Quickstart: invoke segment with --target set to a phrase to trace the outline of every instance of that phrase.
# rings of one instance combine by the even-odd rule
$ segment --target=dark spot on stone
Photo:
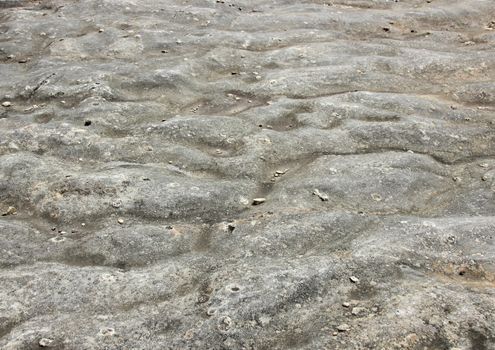
[[[487,345],[488,339],[489,338],[478,330],[474,329],[470,329],[469,332],[469,338],[471,342],[472,346],[472,349],[481,350],[486,350],[488,349]]]
[[[93,123],[89,120],[88,120],[84,122],[84,126],[89,126]]]

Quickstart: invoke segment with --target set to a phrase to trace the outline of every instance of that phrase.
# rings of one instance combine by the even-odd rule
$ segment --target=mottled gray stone
[[[494,2],[490,0],[335,0],[331,1],[101,0],[74,1],[0,0],[0,197],[0,348],[11,350],[40,348],[91,350],[96,349],[495,349],[495,63]]]

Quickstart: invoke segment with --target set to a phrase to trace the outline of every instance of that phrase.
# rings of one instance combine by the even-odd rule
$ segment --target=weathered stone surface
[[[336,349],[495,349],[495,3],[490,0],[336,0],[332,1],[108,0],[67,1],[0,0],[0,259],[0,349],[10,349]]]

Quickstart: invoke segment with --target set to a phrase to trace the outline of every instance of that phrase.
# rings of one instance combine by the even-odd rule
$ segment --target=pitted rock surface
[[[56,0],[50,1],[0,0],[0,349],[24,349],[356,349],[495,349],[495,2],[491,0],[263,0]]]

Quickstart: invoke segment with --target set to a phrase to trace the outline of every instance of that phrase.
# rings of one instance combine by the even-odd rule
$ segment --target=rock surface
[[[495,2],[491,0],[263,0],[56,0],[50,1],[0,0],[0,303],[0,349],[8,349],[302,349],[495,349]]]

